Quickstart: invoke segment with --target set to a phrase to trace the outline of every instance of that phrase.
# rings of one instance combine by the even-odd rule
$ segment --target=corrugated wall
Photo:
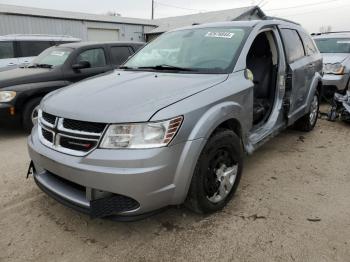
[[[87,28],[104,29],[119,29],[119,40],[124,41],[144,41],[144,37],[143,35],[146,30],[149,31],[155,27],[150,26],[138,25],[120,24],[114,23],[96,22],[72,20],[49,18],[16,15],[0,14],[0,35],[15,34],[41,34],[68,35],[77,37],[85,41],[88,40]]]
[[[0,14],[0,35],[15,34],[44,34],[65,35],[69,35],[75,37],[81,38],[83,40],[87,40],[87,32],[86,27],[82,21],[66,20],[62,19],[48,18],[34,17],[28,16],[14,15]]]

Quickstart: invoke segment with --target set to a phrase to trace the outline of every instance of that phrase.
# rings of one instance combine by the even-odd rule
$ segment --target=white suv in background
[[[61,44],[65,43],[76,42],[82,41],[80,39],[69,36],[45,35],[7,35],[5,36],[0,36],[0,71],[3,71],[15,68],[19,66],[25,66],[29,64],[36,56],[46,49],[52,46]]]

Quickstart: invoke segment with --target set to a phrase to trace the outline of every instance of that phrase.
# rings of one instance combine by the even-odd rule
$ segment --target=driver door
[[[71,68],[68,76],[69,80],[73,82],[77,82],[89,77],[90,77],[112,70],[111,66],[108,62],[106,54],[106,51],[104,47],[98,47],[96,48],[86,49],[77,54],[76,58],[73,60],[72,65],[83,61],[88,62],[90,66],[86,68],[75,70]]]

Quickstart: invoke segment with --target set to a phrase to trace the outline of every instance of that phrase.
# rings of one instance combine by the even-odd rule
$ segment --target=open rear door
[[[314,65],[310,63],[311,59],[310,57],[306,56],[302,40],[297,30],[288,28],[281,28],[280,30],[284,44],[285,52],[286,53],[288,66],[286,78],[286,95],[284,101],[284,105],[289,124],[293,123],[304,115],[307,104],[307,99],[308,89],[311,83],[312,77],[309,72],[314,71],[309,68]]]

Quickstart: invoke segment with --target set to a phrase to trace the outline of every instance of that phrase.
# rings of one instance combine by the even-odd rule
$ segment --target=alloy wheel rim
[[[31,120],[33,124],[35,124],[38,118],[38,107],[40,106],[36,106],[33,110],[31,114]]]
[[[227,167],[224,163],[221,168],[216,171],[217,179],[217,180],[220,184],[217,192],[215,192],[213,196],[209,197],[208,196],[209,201],[213,203],[217,203],[223,200],[229,195],[237,177],[238,165],[233,165],[235,166]]]
[[[210,202],[215,204],[220,202],[227,198],[227,197],[231,192],[236,180],[238,172],[238,164],[233,160],[232,155],[228,149],[222,149],[217,151],[213,158],[209,161],[209,165],[207,177],[207,185],[206,190],[207,198]]]
[[[318,110],[318,97],[315,95],[311,104],[311,108],[309,118],[311,126],[312,125],[314,124],[317,118]]]

